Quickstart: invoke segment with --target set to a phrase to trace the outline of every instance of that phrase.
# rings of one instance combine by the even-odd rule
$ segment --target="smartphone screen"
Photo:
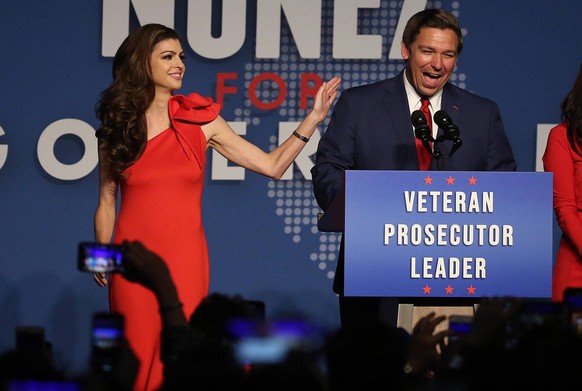
[[[462,338],[466,335],[470,333],[472,328],[473,317],[468,315],[450,315],[449,318],[449,328],[450,332],[449,337],[449,341],[452,342],[456,341]]]
[[[267,322],[260,322],[244,320],[236,320],[230,323],[229,327],[231,335],[235,337],[235,355],[240,364],[247,365],[256,365],[280,363],[286,359],[291,352],[300,352],[305,355],[317,352],[323,344],[323,336],[320,329],[311,323],[300,319],[286,319]]]
[[[525,303],[520,314],[519,314],[517,319],[519,327],[523,330],[529,330],[533,328],[555,323],[563,320],[564,307],[561,303],[557,303],[546,300],[532,300]]]
[[[34,380],[18,379],[8,380],[7,391],[81,391],[82,389],[80,384],[75,381],[71,380],[55,381],[57,380]]]
[[[287,338],[276,336],[264,336],[262,337],[245,337],[238,341],[235,347],[235,356],[241,364],[271,364],[283,362],[286,357],[293,346],[293,341]]]
[[[124,272],[123,253],[123,246],[119,245],[111,245],[87,242],[83,242],[79,244],[78,251],[78,266],[79,270],[84,271],[101,273],[116,272]]]
[[[124,319],[122,315],[117,313],[100,312],[93,315],[92,328],[92,344],[95,349],[104,350],[110,350],[121,346],[124,336]]]
[[[103,312],[93,314],[91,335],[92,341],[92,349],[91,362],[93,369],[101,373],[111,373],[118,367],[120,358],[123,351],[124,333],[124,320],[123,315],[117,313]]]

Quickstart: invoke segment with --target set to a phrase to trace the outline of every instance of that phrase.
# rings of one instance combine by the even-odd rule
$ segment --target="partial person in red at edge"
[[[193,93],[186,96],[173,94],[181,87],[186,68],[180,38],[174,30],[158,24],[148,24],[141,27],[127,37],[118,50],[113,61],[113,82],[102,93],[97,106],[97,116],[101,122],[97,133],[99,149],[99,199],[94,218],[95,240],[104,243],[139,240],[167,261],[185,313],[189,315],[208,293],[209,281],[209,258],[202,220],[201,206],[207,148],[211,147],[233,163],[268,177],[279,179],[304,147],[320,123],[325,119],[336,96],[340,81],[337,77],[321,84],[314,98],[313,107],[294,133],[278,147],[268,154],[236,134],[219,114],[220,106],[209,98]],[[154,295],[143,287],[125,280],[121,276],[96,273],[93,277],[100,287],[109,286],[110,310],[123,314],[126,320],[126,336],[141,364],[135,386],[135,390],[156,390],[162,383],[162,365],[160,359],[160,317]],[[115,209],[119,190],[121,195],[119,215]]]
[[[582,219],[580,212],[582,205],[582,62],[579,71],[573,86],[562,101],[561,108],[561,123],[550,130],[543,158],[544,170],[548,172],[553,172],[553,205],[557,221],[562,231],[562,235],[553,271],[552,292],[552,301],[563,302],[565,288],[582,288]]]

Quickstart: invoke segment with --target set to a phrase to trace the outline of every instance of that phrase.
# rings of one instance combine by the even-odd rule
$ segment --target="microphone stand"
[[[459,136],[459,130],[452,122],[452,121],[444,111],[438,111],[435,115],[435,119],[443,133],[435,139],[432,137],[431,130],[427,123],[424,113],[419,110],[415,110],[411,115],[411,119],[414,129],[414,133],[416,138],[421,141],[423,145],[433,158],[437,160],[437,165],[438,171],[442,171],[443,167],[443,163],[442,160],[450,158],[462,144],[462,141]],[[442,154],[438,145],[445,140],[453,140],[453,145],[448,155],[444,155]],[[430,142],[433,142],[433,148],[430,147]]]
[[[442,164],[440,148],[438,147],[438,143],[443,140],[438,140],[438,137],[433,143],[433,151],[431,152],[434,159],[437,160],[437,169],[438,171],[442,171]]]
[[[452,157],[455,152],[462,144],[462,140],[458,137],[453,140],[453,145],[449,154],[447,155],[442,155],[438,146],[438,144],[448,139],[450,139],[444,134],[439,136],[434,140],[433,145],[433,150],[429,152],[431,152],[433,158],[437,160],[437,170],[442,172],[442,160],[448,159],[448,158]]]

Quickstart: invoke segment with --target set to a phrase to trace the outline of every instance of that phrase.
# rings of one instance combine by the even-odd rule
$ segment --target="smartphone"
[[[293,347],[292,340],[278,336],[268,335],[266,336],[250,336],[242,338],[236,343],[234,353],[238,362],[244,365],[276,364],[284,361]]]
[[[580,335],[582,335],[582,288],[567,288],[564,292],[564,303],[566,307],[567,315],[567,320],[570,327]]]
[[[81,271],[103,273],[122,273],[125,271],[124,258],[124,247],[121,245],[116,245],[88,242],[81,242],[78,247],[78,269]]]
[[[450,330],[449,338],[449,342],[454,342],[462,338],[471,332],[473,320],[473,316],[467,315],[449,315],[449,332]]]
[[[115,371],[119,364],[119,359],[123,350],[124,336],[124,316],[118,313],[104,312],[93,313],[91,335],[92,346],[91,363],[94,370],[100,373],[110,373]]]
[[[317,326],[300,319],[286,319],[266,322],[266,323],[246,321],[233,322],[231,330],[236,338],[234,354],[238,362],[244,365],[260,365],[281,363],[293,352],[305,354],[312,354],[319,351],[323,344],[323,335]]]
[[[74,380],[43,380],[21,379],[13,379],[8,381],[7,391],[81,391],[82,389],[81,384]]]
[[[530,330],[537,327],[553,324],[563,321],[564,307],[563,303],[556,303],[549,300],[541,299],[537,300],[536,299],[525,302],[523,307],[517,318],[518,326],[521,330]]]
[[[91,335],[93,348],[100,350],[111,350],[119,347],[122,345],[124,337],[124,316],[118,313],[106,312],[98,312],[93,315]]]

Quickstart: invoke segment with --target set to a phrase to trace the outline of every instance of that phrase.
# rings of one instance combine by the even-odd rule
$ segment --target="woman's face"
[[[180,42],[175,39],[166,39],[158,43],[155,47],[150,57],[150,64],[152,79],[155,86],[156,92],[162,92],[173,91],[182,87],[182,80],[185,70],[185,66],[183,62],[184,54]]]

